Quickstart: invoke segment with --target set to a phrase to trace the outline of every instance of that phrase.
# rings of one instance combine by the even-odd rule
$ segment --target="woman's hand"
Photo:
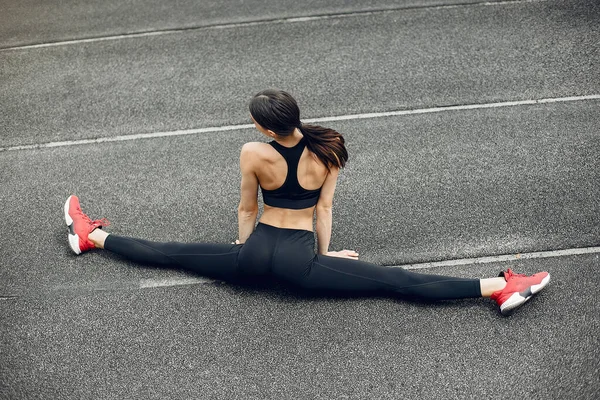
[[[359,254],[355,251],[349,250],[343,249],[345,250],[337,251],[328,251],[326,255],[328,256],[358,260]]]

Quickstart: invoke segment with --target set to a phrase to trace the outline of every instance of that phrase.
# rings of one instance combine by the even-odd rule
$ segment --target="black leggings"
[[[161,243],[112,235],[107,236],[104,248],[138,263],[186,269],[205,276],[227,281],[250,276],[271,275],[305,289],[360,293],[373,293],[397,295],[412,298],[436,300],[481,297],[479,279],[468,279],[416,273],[400,268],[385,267],[361,261],[320,255],[315,255],[314,248],[315,240],[313,232],[302,230],[277,228],[269,225],[259,223],[244,245],[226,244],[182,243],[171,242]]]

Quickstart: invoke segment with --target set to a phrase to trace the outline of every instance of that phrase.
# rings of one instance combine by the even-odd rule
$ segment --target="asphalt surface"
[[[564,249],[566,255],[550,258],[427,268],[421,272],[487,278],[508,267],[528,274],[543,269],[553,274],[550,286],[510,318],[501,317],[493,302],[481,299],[430,304],[386,298],[348,298],[306,294],[276,282],[235,285],[199,279],[189,273],[138,266],[99,250],[76,257],[68,249],[61,206],[71,192],[79,195],[84,210],[94,218],[107,217],[112,221],[111,232],[158,240],[231,242],[237,234],[236,208],[239,197],[238,152],[244,142],[263,139],[251,129],[72,146],[70,140],[248,123],[247,102],[254,92],[273,85],[292,91],[300,102],[304,118],[600,94],[600,8],[596,2],[522,1],[489,3],[467,2],[353,2],[255,2],[179,2],[168,11],[158,2],[39,3],[34,1],[4,5],[0,14],[0,200],[0,399],[248,398],[486,398],[593,399],[600,393],[598,278],[599,254],[569,255],[569,249],[600,246],[600,132],[598,99],[444,111],[327,123],[345,134],[351,158],[339,182],[335,203],[332,248],[356,248],[365,260],[394,267],[402,264]],[[6,151],[12,146],[68,141],[61,147]],[[49,43],[49,47],[12,47]]]
[[[7,398],[389,398],[593,398],[598,386],[597,336],[598,320],[590,305],[596,296],[598,255],[562,259],[560,264],[549,262],[520,263],[522,270],[548,269],[555,279],[547,291],[531,301],[527,308],[509,318],[500,317],[493,303],[482,300],[446,302],[441,304],[418,304],[386,299],[350,299],[301,296],[285,288],[247,289],[229,285],[199,285],[176,288],[82,293],[56,292],[52,297],[24,298],[3,307],[13,326],[3,335],[12,350],[4,356],[2,375],[8,384]],[[492,274],[506,265],[492,265],[484,267],[438,269],[432,272],[465,276]]]
[[[593,60],[597,60],[598,25],[588,3],[527,2],[494,6],[479,5],[445,8],[413,9],[302,22],[244,26],[226,29],[193,30],[170,34],[27,50],[0,50],[4,78],[0,82],[0,109],[9,116],[0,128],[4,146],[248,123],[247,103],[253,94],[267,87],[284,87],[295,95],[302,106],[303,118],[450,105],[569,96],[600,92],[600,75]]]
[[[311,0],[300,2],[292,0],[272,0],[208,1],[178,0],[175,5],[165,3],[158,0],[133,0],[125,2],[116,0],[82,2],[78,0],[51,0],[42,2],[35,0],[16,1],[6,0],[0,6],[3,16],[3,23],[0,27],[1,48],[47,43],[68,40],[124,35],[165,30],[181,30],[205,27],[292,18],[361,12],[406,9],[450,5],[454,4],[446,0],[407,0],[399,3],[391,0],[370,0],[368,4],[343,0],[331,0],[326,2]],[[481,0],[462,0],[460,4],[481,3]]]

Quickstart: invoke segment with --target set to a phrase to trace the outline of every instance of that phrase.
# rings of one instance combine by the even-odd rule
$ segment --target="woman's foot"
[[[504,289],[495,292],[491,295],[491,299],[495,300],[500,307],[500,310],[503,315],[508,315],[527,301],[535,294],[544,288],[548,284],[550,277],[549,272],[540,272],[531,276],[527,276],[523,274],[515,274],[510,268],[500,274],[506,281],[506,285]]]
[[[96,229],[108,225],[109,223],[106,219],[98,220],[91,220],[87,215],[83,213],[80,206],[78,197],[72,194],[67,200],[64,206],[65,220],[69,230],[68,239],[70,247],[77,255],[96,247],[94,243],[89,238],[89,234]]]

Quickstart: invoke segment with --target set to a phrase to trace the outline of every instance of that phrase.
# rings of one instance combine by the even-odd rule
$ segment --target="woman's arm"
[[[331,237],[332,223],[332,208],[333,198],[339,173],[339,168],[331,168],[331,169],[322,187],[320,197],[316,207],[316,228],[318,247],[318,253],[322,255],[353,259],[358,259],[359,254],[353,250],[331,251],[328,250]]]
[[[242,148],[240,156],[241,182],[240,201],[238,209],[239,243],[243,244],[254,230],[258,213],[258,204],[257,200],[258,192],[258,180],[254,170],[254,164],[256,156],[254,149],[258,143],[246,143]]]
[[[333,197],[335,192],[339,170],[338,168],[331,168],[321,189],[320,197],[316,206],[316,230],[318,246],[318,253],[324,255],[328,253],[329,244],[330,244],[332,224],[332,211]]]

